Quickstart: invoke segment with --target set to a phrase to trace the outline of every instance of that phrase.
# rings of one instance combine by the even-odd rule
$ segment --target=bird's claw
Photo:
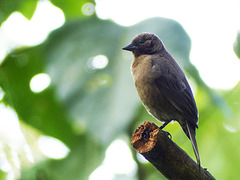
[[[170,133],[166,131],[161,130],[169,137],[170,137],[171,140],[172,138],[172,137]]]

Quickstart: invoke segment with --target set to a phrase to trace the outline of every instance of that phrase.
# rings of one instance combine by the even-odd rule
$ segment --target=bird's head
[[[153,54],[161,52],[164,48],[163,44],[159,38],[155,35],[150,33],[142,33],[138,35],[132,40],[131,44],[130,44],[123,48],[123,50],[127,50],[132,52],[133,53],[135,57],[137,57],[144,54]]]

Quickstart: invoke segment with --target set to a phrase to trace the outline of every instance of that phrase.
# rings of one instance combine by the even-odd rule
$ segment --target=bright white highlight
[[[94,4],[90,3],[88,3],[84,4],[84,6],[82,7],[82,11],[84,15],[90,16],[91,15],[95,12],[95,8]]]
[[[25,142],[25,140],[21,130],[20,127],[18,120],[18,117],[15,111],[9,107],[7,107],[3,104],[0,104],[0,147],[1,149],[1,145],[7,144],[14,149],[18,151],[22,146]]]
[[[100,180],[104,177],[105,180],[112,180],[116,174],[124,174],[130,177],[134,177],[135,174],[137,169],[137,166],[132,157],[131,152],[129,148],[126,143],[122,140],[118,139],[118,140],[113,141],[106,151],[106,156],[102,165],[100,166],[90,175],[89,180]]]
[[[40,136],[39,140],[38,141],[38,145],[41,152],[46,156],[53,159],[60,159],[65,158],[68,154],[70,150],[69,149],[66,145],[57,139],[51,137],[45,136]]]
[[[88,66],[93,69],[102,69],[106,67],[108,63],[108,58],[106,56],[102,55],[98,55],[94,57],[89,59]]]
[[[31,20],[26,19],[23,15],[18,12],[13,12],[10,16],[2,25],[0,29],[0,40],[1,38],[0,45],[0,63],[8,52],[12,49],[16,47],[23,46],[31,46],[39,44],[43,42],[51,31],[63,25],[65,21],[65,18],[62,11],[58,8],[49,2],[50,1],[44,0],[46,1],[39,1],[35,12]]]
[[[180,1],[176,0],[169,1],[155,0],[144,1],[134,0],[129,1],[127,0],[118,1],[106,0],[96,0],[96,12],[99,17],[103,19],[110,19],[122,25],[127,26],[132,25],[142,20],[152,17],[163,17],[172,19],[178,21],[184,28],[190,36],[192,41],[192,49],[190,59],[197,67],[203,80],[210,86],[214,88],[227,89],[233,88],[240,81],[240,65],[239,60],[233,52],[233,44],[236,38],[237,33],[240,28],[240,20],[239,22],[240,13],[239,9],[240,5],[240,1],[236,0],[228,1],[220,1],[214,0],[210,1],[206,0],[198,1],[184,0]]]
[[[2,100],[5,94],[5,93],[0,86],[0,102]]]
[[[24,162],[32,162],[33,158],[31,152],[25,151],[26,147],[28,147],[28,144],[27,144],[22,132],[20,128],[18,117],[14,110],[9,107],[6,107],[4,104],[0,104],[0,169],[8,173],[8,177],[18,177],[20,174],[21,163],[20,159],[23,159],[28,160]],[[12,179],[14,178],[9,178]]]
[[[142,155],[138,153],[137,154],[137,159],[142,163],[149,163],[149,161]],[[172,122],[171,121],[171,123],[172,123]]]
[[[49,86],[51,82],[50,76],[48,74],[42,73],[40,74],[38,74],[33,77],[30,82],[30,87],[31,91],[37,93],[41,92]]]

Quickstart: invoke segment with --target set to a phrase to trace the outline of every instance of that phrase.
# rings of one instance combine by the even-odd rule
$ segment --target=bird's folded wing
[[[158,73],[160,74],[154,78],[154,83],[157,87],[161,93],[163,93],[170,103],[182,114],[185,119],[189,121],[190,124],[196,127],[197,127],[198,117],[198,113],[194,98],[192,92],[188,83],[185,77],[181,78],[175,76],[174,73],[171,72],[167,69],[162,70],[166,72],[162,73]],[[159,66],[158,62],[157,64],[156,62],[155,66]],[[157,67],[160,68],[162,67]]]

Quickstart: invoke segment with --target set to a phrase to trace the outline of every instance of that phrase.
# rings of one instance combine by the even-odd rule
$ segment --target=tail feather
[[[183,129],[186,134],[191,141],[192,145],[196,158],[197,162],[200,168],[200,158],[198,149],[196,140],[195,135],[195,129],[197,128],[193,127],[193,128],[188,125],[190,124],[186,123],[186,130],[184,127]]]

